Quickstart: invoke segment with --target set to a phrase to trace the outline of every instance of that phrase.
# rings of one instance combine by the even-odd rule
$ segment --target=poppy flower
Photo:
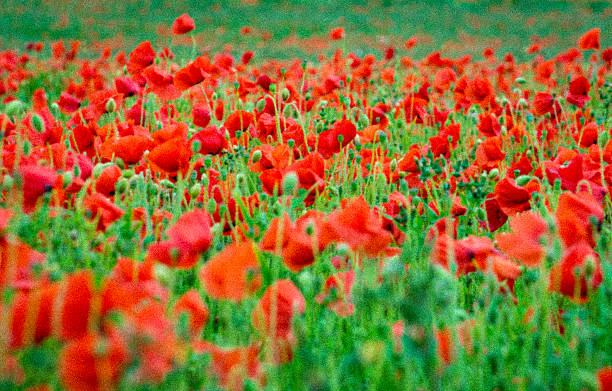
[[[339,40],[343,38],[345,32],[343,27],[336,27],[330,31],[330,38],[333,40]]]
[[[545,249],[541,243],[542,238],[550,231],[547,223],[542,217],[535,213],[531,212],[525,212],[510,218],[510,227],[513,232],[509,233],[501,233],[496,235],[497,246],[506,254],[519,261],[529,267],[534,267],[538,266],[545,256]]]
[[[220,252],[214,256],[200,269],[199,274],[200,279],[207,294],[213,298],[219,300],[228,300],[238,302],[250,295],[261,286],[262,280],[259,270],[260,266],[251,242],[231,243]]]
[[[600,38],[601,28],[595,28],[590,30],[581,36],[578,41],[578,45],[580,49],[585,50],[600,50]]]
[[[561,109],[560,107],[551,94],[540,92],[538,92],[534,98],[533,105],[533,114],[537,116],[541,116],[550,113],[553,118],[559,116],[561,113]]]
[[[151,65],[143,70],[142,73],[146,80],[150,91],[158,96],[161,100],[168,101],[176,99],[180,97],[181,93],[175,86],[173,82],[173,76],[162,69],[154,65]]]
[[[244,131],[248,129],[250,125],[255,124],[255,116],[251,113],[242,110],[238,110],[229,115],[225,121],[224,126],[228,131],[230,133],[231,137],[235,137],[237,131]]]
[[[306,303],[304,297],[291,280],[285,279],[276,280],[276,281],[267,288],[251,315],[253,326],[263,334],[276,338],[288,338],[292,332],[291,328],[292,324],[292,320],[295,315],[304,313]]]
[[[189,141],[192,146],[195,141],[199,141],[200,145],[198,152],[202,154],[219,154],[222,150],[226,148],[227,144],[227,140],[224,135],[220,129],[214,126],[210,126],[205,128],[198,132],[193,135]]]
[[[580,76],[571,81],[567,95],[567,100],[568,102],[577,106],[583,108],[586,102],[590,101],[590,96],[588,95],[590,88],[590,84],[588,80],[584,76]]]
[[[205,341],[195,345],[195,351],[199,353],[209,353],[211,356],[211,361],[210,370],[213,376],[216,376],[223,387],[230,391],[239,391],[244,389],[244,383],[247,377],[259,381],[263,380],[263,371],[258,357],[259,353],[259,348],[255,345],[232,348],[222,348]]]
[[[135,95],[139,95],[141,91],[141,87],[133,78],[127,77],[119,77],[115,79],[115,87],[118,93],[122,94],[126,97],[130,97]]]
[[[115,194],[115,186],[117,182],[122,176],[122,172],[120,168],[116,165],[111,165],[104,168],[95,183],[95,190],[99,193],[108,196]]]
[[[75,97],[64,91],[62,91],[59,99],[57,103],[59,107],[62,112],[67,113],[71,113],[79,109],[82,103]]]
[[[296,273],[313,264],[315,259],[313,248],[313,238],[306,233],[304,229],[291,221],[288,215],[284,214],[282,218],[281,217],[273,219],[268,228],[260,244],[262,250],[275,252],[280,249],[284,264],[292,271]]]
[[[33,211],[38,200],[47,192],[51,192],[61,179],[57,173],[52,169],[48,167],[33,165],[24,165],[19,168],[18,172],[22,179],[22,183],[23,207],[25,212],[29,213]]]
[[[551,268],[549,290],[558,292],[570,298],[579,302],[584,302],[588,299],[588,294],[596,289],[601,283],[603,279],[602,271],[599,257],[587,243],[579,242],[565,250],[560,261]]]
[[[511,216],[521,212],[529,210],[531,207],[530,202],[531,198],[531,194],[530,190],[536,190],[537,185],[529,183],[524,187],[519,185],[512,179],[508,178],[504,178],[495,185],[495,195],[500,208],[506,215]]]
[[[356,127],[350,120],[342,120],[335,123],[332,128],[325,131],[319,135],[317,150],[326,159],[330,157],[335,153],[340,152],[340,150],[354,139],[357,133],[356,131]],[[342,141],[339,141],[341,137]]]
[[[208,74],[205,70],[209,65],[204,57],[198,57],[197,59],[176,72],[173,81],[176,88],[181,92],[182,92],[202,82]]]
[[[598,389],[600,391],[612,391],[612,366],[605,367],[601,368],[597,371],[596,377],[597,375]]]
[[[194,209],[185,213],[177,220],[175,224],[166,231],[168,240],[157,243],[150,246],[147,251],[147,259],[154,260],[172,267],[187,269],[191,268],[197,263],[199,255],[207,251],[212,242],[212,234],[210,229],[211,223],[210,217],[207,213],[200,209]]]
[[[180,171],[183,172],[188,168],[191,155],[191,149],[187,146],[186,141],[179,137],[176,137],[164,142],[158,146],[154,147],[146,157],[146,159],[150,164],[153,170],[173,175]]]
[[[208,321],[210,314],[208,309],[199,294],[195,289],[191,289],[182,295],[177,301],[174,306],[173,313],[174,311],[175,316],[186,312],[189,316],[189,326],[191,335],[196,336],[201,332]]]
[[[150,41],[146,41],[141,43],[130,53],[128,61],[126,65],[128,71],[130,75],[135,76],[139,75],[154,62],[156,55],[155,51],[153,49]]]
[[[124,211],[105,196],[97,192],[85,197],[83,204],[84,209],[88,212],[92,219],[98,218],[98,224],[97,229],[103,231],[107,229],[111,224],[124,215]]]
[[[495,96],[494,88],[489,80],[478,75],[475,79],[469,81],[465,90],[465,94],[467,99],[473,104],[478,104],[484,106],[488,106],[493,100]]]
[[[316,297],[316,301],[321,304],[326,304],[330,310],[334,311],[339,316],[344,317],[351,316],[354,312],[354,305],[351,300],[351,293],[355,278],[355,270],[348,270],[350,271],[339,272],[327,278],[320,293]]]
[[[192,18],[186,13],[185,13],[175,19],[172,25],[172,32],[176,35],[182,35],[187,33],[191,31],[195,28],[195,24]]]
[[[364,253],[371,257],[375,257],[385,249],[391,242],[391,236],[389,232],[384,229],[380,216],[375,212],[371,210],[363,197],[357,197],[347,202],[345,206],[330,213],[322,226],[320,243],[323,246],[333,242],[338,243],[347,243],[355,252]]]
[[[496,198],[494,193],[490,193],[485,200],[484,204],[487,218],[487,222],[489,231],[492,232],[496,231],[503,226],[508,219],[508,216],[502,211]]]
[[[136,135],[127,135],[127,136],[116,138],[110,138],[100,145],[99,150],[100,156],[110,161],[113,157],[120,158],[124,163],[129,165],[138,163],[142,158],[145,151],[153,149],[154,143],[147,137]]]
[[[128,353],[124,342],[116,332],[108,336],[104,336],[93,334],[89,334],[79,339],[69,342],[62,350],[58,359],[59,376],[62,384],[66,389],[71,391],[94,390],[108,390],[116,387],[125,366],[128,362]]]
[[[592,247],[595,245],[594,231],[599,230],[603,220],[603,209],[600,203],[595,199],[593,195],[587,192],[581,192],[577,194],[567,192],[560,195],[555,214],[558,226],[559,236],[566,247],[570,247],[581,242],[586,243]]]
[[[192,114],[193,124],[199,127],[205,128],[210,122],[211,118],[209,108],[205,105],[199,104],[195,104],[192,108]]]

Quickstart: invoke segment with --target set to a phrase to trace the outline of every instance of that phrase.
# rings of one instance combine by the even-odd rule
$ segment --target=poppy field
[[[34,40],[0,50],[0,390],[596,390],[612,391],[612,37],[605,26],[587,26],[562,43],[535,36],[514,52],[489,45],[473,54],[423,48],[419,34],[380,42],[373,52],[354,49],[353,33],[340,24],[326,30],[322,38],[307,42],[321,49],[302,57],[282,57],[244,44],[202,47],[199,20],[185,13],[167,23],[165,45],[152,36],[119,49],[71,40]],[[256,28],[243,26],[239,33],[247,38]]]

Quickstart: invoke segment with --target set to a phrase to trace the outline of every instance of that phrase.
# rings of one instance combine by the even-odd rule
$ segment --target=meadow
[[[437,3],[378,1],[316,2],[229,1],[5,1],[0,18],[0,390],[595,390],[612,391],[612,111],[612,6],[605,1],[441,1]]]

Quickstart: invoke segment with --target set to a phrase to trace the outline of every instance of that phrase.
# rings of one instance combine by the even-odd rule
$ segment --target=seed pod
[[[41,116],[35,113],[32,117],[32,124],[35,130],[39,133],[43,133],[45,130],[45,125],[43,120]]]
[[[294,172],[289,172],[284,176],[282,184],[283,194],[294,194],[299,183],[299,180],[296,173]]]

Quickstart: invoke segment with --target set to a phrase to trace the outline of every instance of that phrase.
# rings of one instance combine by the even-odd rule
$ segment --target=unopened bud
[[[255,163],[259,162],[260,161],[262,157],[262,153],[261,150],[255,150],[253,153],[252,158],[252,162]]]
[[[114,99],[112,98],[110,98],[107,102],[105,107],[107,113],[112,113],[116,111],[117,105]]]
[[[284,176],[282,184],[283,192],[283,194],[294,194],[298,185],[299,181],[299,180],[296,173],[294,172],[289,172]]]
[[[35,113],[32,117],[32,124],[35,130],[39,133],[43,133],[45,130],[45,125],[43,120],[41,116]]]

